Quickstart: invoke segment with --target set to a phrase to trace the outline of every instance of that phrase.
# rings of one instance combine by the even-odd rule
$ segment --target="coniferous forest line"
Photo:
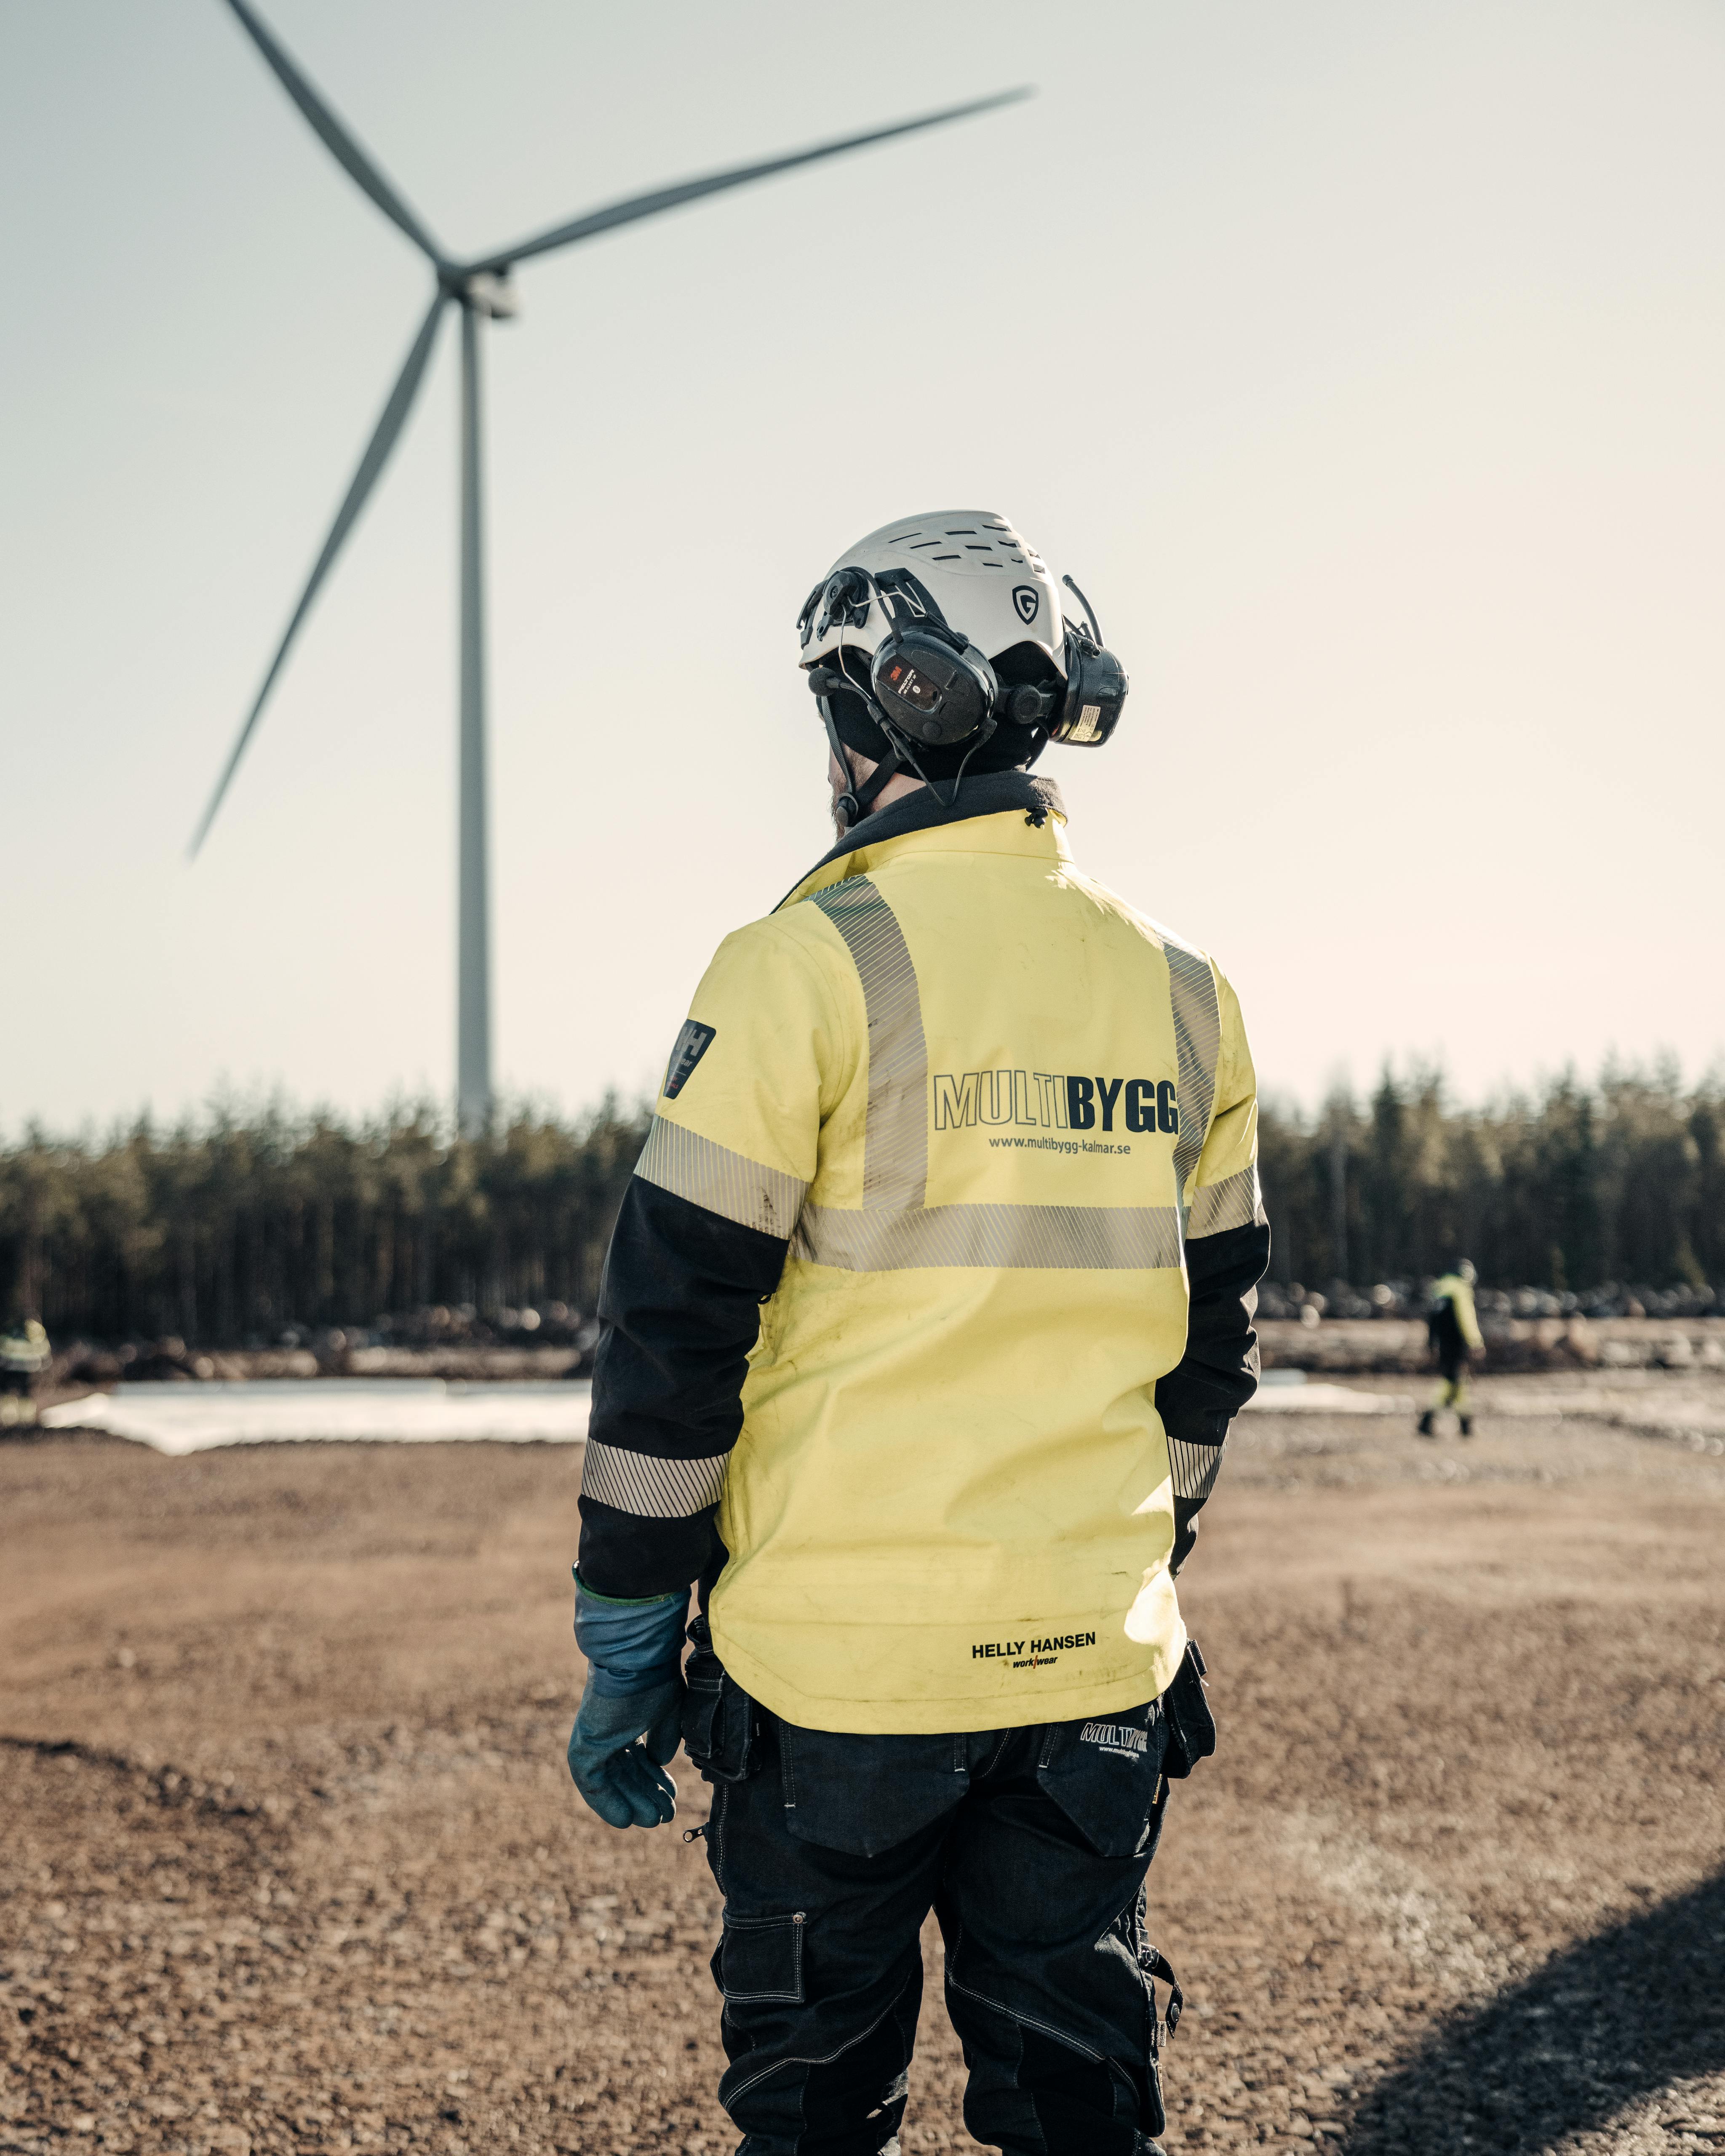
[[[143,1121],[103,1136],[66,1139],[34,1129],[0,1147],[0,1311],[39,1313],[54,1336],[115,1342],[173,1337],[211,1347],[290,1344],[335,1327],[386,1339],[569,1337],[593,1312],[609,1229],[644,1134],[646,1113],[610,1101],[576,1121],[521,1106],[482,1138],[458,1138],[435,1108],[409,1105],[369,1120],[222,1106],[169,1129]],[[1266,1313],[1296,1284],[1325,1292],[1332,1314],[1407,1306],[1430,1276],[1471,1255],[1486,1288],[1540,1290],[1565,1307],[1698,1311],[1725,1304],[1725,1080],[1684,1087],[1673,1068],[1607,1072],[1591,1086],[1570,1076],[1478,1108],[1453,1103],[1436,1073],[1386,1075],[1365,1101],[1337,1094],[1315,1115],[1266,1105],[1261,1120],[1262,1177],[1276,1242]]]

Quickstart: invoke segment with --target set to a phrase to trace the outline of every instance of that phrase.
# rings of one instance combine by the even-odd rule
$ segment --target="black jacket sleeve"
[[[759,1328],[760,1306],[778,1287],[788,1240],[728,1220],[637,1175],[627,1190],[607,1256],[598,1313],[601,1322],[582,1496],[579,1569],[583,1581],[601,1595],[634,1599],[680,1590],[708,1568],[717,1542],[713,1525],[727,1458],[742,1426],[741,1389]]]
[[[1259,1359],[1255,1329],[1258,1284],[1268,1266],[1271,1229],[1264,1224],[1248,1224],[1189,1240],[1186,1249],[1189,1300],[1187,1343],[1181,1362],[1156,1384],[1156,1404],[1167,1434],[1174,1491],[1175,1536],[1171,1567],[1177,1573],[1196,1541],[1198,1514],[1215,1485],[1230,1422],[1257,1389]]]

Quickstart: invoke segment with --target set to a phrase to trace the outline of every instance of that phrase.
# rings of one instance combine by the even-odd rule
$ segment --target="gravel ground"
[[[730,2149],[735,2140],[711,2095],[721,2059],[706,1960],[716,1914],[705,1861],[672,1834],[614,1835],[577,1807],[560,1757],[578,1680],[567,1584],[578,1458],[551,1446],[263,1445],[172,1460],[121,1442],[61,1438],[0,1446],[1,1576],[0,2151],[274,2152],[393,2148],[600,2156]],[[1222,1748],[1179,1791],[1151,1884],[1155,1930],[1186,1985],[1189,2013],[1167,2058],[1171,2150],[1345,2148],[1358,2154],[1725,2150],[1724,1460],[1712,1450],[1725,1381],[1649,1373],[1622,1411],[1592,1378],[1486,1380],[1478,1438],[1420,1443],[1404,1417],[1250,1416],[1182,1587],[1211,1666]],[[962,2070],[933,1988],[913,2081],[906,2152],[973,2147],[958,2121]],[[705,1812],[701,1784],[679,1766],[691,1821]]]

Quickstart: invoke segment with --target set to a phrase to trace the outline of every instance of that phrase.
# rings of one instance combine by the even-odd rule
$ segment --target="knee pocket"
[[[965,2123],[978,2140],[1014,2146],[1029,2127],[1053,2156],[1087,2156],[1141,2147],[1140,2137],[1164,2131],[1166,2118],[1155,2055],[1099,2051],[1062,2030],[986,1999],[978,2000],[998,2016],[996,2041],[989,2042],[974,2013],[966,2018],[965,2042],[971,2072],[964,2102]]]

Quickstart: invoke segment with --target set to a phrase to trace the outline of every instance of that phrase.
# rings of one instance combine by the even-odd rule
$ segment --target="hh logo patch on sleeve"
[[[668,1065],[663,1088],[665,1097],[675,1100],[716,1036],[716,1029],[691,1019],[685,1022],[680,1030]]]

